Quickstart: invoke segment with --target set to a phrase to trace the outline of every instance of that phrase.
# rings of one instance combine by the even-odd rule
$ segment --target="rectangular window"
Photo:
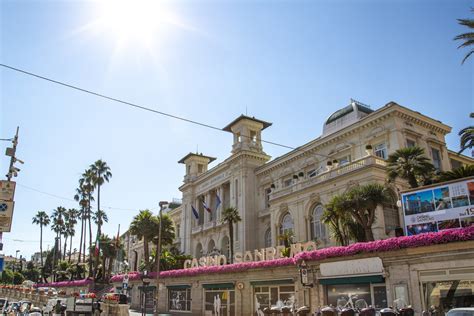
[[[416,142],[414,140],[408,139],[406,141],[406,146],[409,148],[414,147],[416,146]]]
[[[169,289],[168,292],[168,309],[171,311],[191,311],[191,289],[189,288],[186,288],[182,289]]]
[[[440,315],[444,315],[448,311],[453,308],[471,306],[469,302],[472,302],[474,290],[474,281],[469,279],[465,280],[435,281],[423,282],[423,294],[424,306],[427,308],[433,305]],[[460,313],[458,315],[466,315]]]
[[[204,292],[205,299],[204,304],[205,315],[222,315],[235,316],[235,291],[227,289],[209,289]],[[215,314],[216,310],[219,310],[218,314]]]
[[[374,147],[374,152],[376,156],[381,158],[383,159],[387,159],[388,155],[387,154],[387,148],[385,143],[380,143]]]
[[[261,311],[257,314],[263,313],[264,308],[279,307],[281,308],[286,306],[292,308],[293,304],[297,304],[295,292],[295,287],[291,285],[285,286],[281,286],[275,285],[268,287],[254,287],[254,292],[255,306],[258,311]]]
[[[288,187],[292,185],[292,180],[293,182],[292,178],[290,178],[285,180],[284,179],[283,185],[284,187]]]
[[[198,173],[202,173],[204,169],[204,166],[202,164],[198,164]]]
[[[338,159],[339,165],[340,166],[346,165],[350,163],[351,159],[351,155],[347,155],[347,156],[342,157]]]
[[[252,142],[256,142],[257,133],[254,131],[250,131],[250,138]]]
[[[439,150],[432,148],[431,147],[432,154],[433,164],[435,168],[436,169],[440,171],[441,171],[441,155]]]

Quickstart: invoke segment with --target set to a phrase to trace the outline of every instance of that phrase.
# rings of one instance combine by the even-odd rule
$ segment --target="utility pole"
[[[162,220],[163,218],[162,213],[164,206],[170,204],[166,201],[160,201],[159,204],[160,209],[159,214],[159,221],[160,219],[159,228],[158,241],[157,245],[156,256],[157,264],[156,269],[157,273],[156,280],[157,287],[156,288],[157,293],[156,306],[156,313],[158,314],[159,293],[159,279],[160,269],[161,249],[162,230],[163,226]]]

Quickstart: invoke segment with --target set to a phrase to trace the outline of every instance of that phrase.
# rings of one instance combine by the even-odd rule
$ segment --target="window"
[[[350,163],[351,159],[351,155],[347,155],[347,156],[342,157],[338,159],[339,165],[340,166],[346,165],[346,164]]]
[[[180,234],[180,225],[176,225],[176,237],[179,238]]]
[[[256,142],[257,134],[256,132],[251,130],[250,132],[250,136],[251,142]]]
[[[218,287],[215,288],[206,288],[204,292],[204,315],[217,315],[214,311],[219,310],[219,315],[235,316],[235,291],[232,289],[221,289]]]
[[[202,164],[198,164],[198,173],[202,173],[204,169],[204,166]]]
[[[291,186],[292,182],[292,178],[290,178],[285,180],[284,179],[283,186],[286,187]]]
[[[191,170],[191,165],[187,165],[187,174],[190,174]]]
[[[436,170],[442,171],[441,170],[441,155],[439,150],[437,149],[431,148],[432,154],[433,164]]]
[[[462,162],[452,159],[450,159],[452,169],[456,169],[462,167],[463,163],[462,165]]]
[[[383,159],[387,159],[388,155],[387,156],[387,151],[386,144],[384,143],[380,143],[374,147],[374,152],[376,156],[381,158]]]
[[[254,287],[255,297],[254,295],[256,309],[261,313],[263,313],[263,309],[267,308],[276,307],[282,307],[286,306],[291,308],[297,303],[296,298],[295,291],[295,287],[292,285],[283,285],[279,286],[277,285],[275,286],[260,286]]]
[[[265,233],[264,238],[264,243],[265,248],[271,247],[272,243],[271,229],[269,228],[268,228]]]
[[[189,288],[184,288],[180,289],[169,289],[168,292],[168,309],[171,311],[191,311],[191,289]]]
[[[321,217],[323,213],[323,209],[322,205],[317,205],[314,209],[311,215],[311,223],[310,232],[311,232],[310,236],[312,240],[316,239],[321,240],[323,240],[327,238],[325,224],[321,222]]]
[[[294,223],[292,218],[290,214],[288,212],[282,219],[280,227],[280,235],[282,235],[289,234],[294,232]]]
[[[408,139],[406,141],[406,146],[409,148],[414,147],[416,146],[416,142],[414,140]]]

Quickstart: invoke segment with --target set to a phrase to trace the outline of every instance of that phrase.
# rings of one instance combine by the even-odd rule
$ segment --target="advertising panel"
[[[14,202],[2,201],[0,199],[0,232],[10,232],[11,228],[13,212],[14,204]]]
[[[474,179],[467,180],[439,185],[410,192],[402,193],[402,200],[405,224],[405,232],[407,236],[428,232],[437,232],[445,229],[467,227],[474,225]]]

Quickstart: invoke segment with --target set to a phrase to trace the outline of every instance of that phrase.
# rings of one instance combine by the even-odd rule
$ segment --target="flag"
[[[202,203],[205,209],[210,213],[213,212],[211,210],[207,205],[203,199],[202,202]]]
[[[221,203],[221,200],[218,194],[216,194],[216,210],[218,209]]]
[[[195,218],[198,219],[199,219],[199,214],[194,207],[194,206],[191,205],[192,211],[194,215]]]

